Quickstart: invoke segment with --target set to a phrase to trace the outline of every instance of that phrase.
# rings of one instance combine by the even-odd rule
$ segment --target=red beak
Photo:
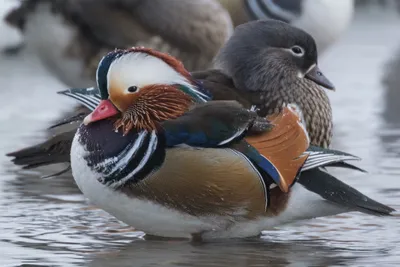
[[[117,115],[119,112],[115,106],[114,106],[110,100],[101,100],[101,101],[94,111],[84,118],[83,122],[86,126],[87,125],[93,122],[101,120]]]

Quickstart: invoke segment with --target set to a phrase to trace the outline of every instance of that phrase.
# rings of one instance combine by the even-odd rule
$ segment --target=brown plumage
[[[193,102],[191,97],[173,86],[163,85],[152,85],[141,88],[138,93],[115,98],[110,91],[110,97],[115,105],[118,105],[122,101],[127,99],[131,102],[126,103],[125,107],[122,111],[121,117],[115,123],[115,129],[123,128],[122,129],[125,136],[133,127],[139,130],[146,130],[151,131],[157,129],[159,123],[168,120],[174,119],[180,116],[187,111]]]
[[[256,148],[259,152],[271,161],[279,171],[283,181],[280,186],[283,192],[288,192],[291,185],[295,182],[298,172],[307,159],[307,155],[303,155],[304,151],[309,147],[309,140],[306,131],[302,128],[300,116],[286,106],[281,113],[268,116],[268,118],[274,126],[273,131],[259,135],[246,137],[246,141]]]
[[[165,162],[160,169],[139,183],[122,187],[120,191],[131,197],[146,199],[164,206],[195,216],[205,216],[209,214],[231,216],[236,213],[238,218],[253,218],[265,214],[265,204],[266,198],[261,181],[249,163],[240,156],[228,149],[213,148],[205,149],[181,148],[175,148],[167,150]],[[229,175],[226,174],[229,169]]]

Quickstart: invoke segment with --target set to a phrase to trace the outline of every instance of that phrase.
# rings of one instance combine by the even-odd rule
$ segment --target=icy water
[[[5,153],[42,140],[44,136],[43,129],[62,112],[72,105],[71,101],[55,94],[64,87],[48,75],[34,58],[25,55],[13,59],[0,57],[0,178],[0,266],[119,266],[164,266],[358,266],[398,266],[400,262],[400,223],[399,212],[390,218],[379,218],[353,213],[328,218],[316,219],[281,227],[267,232],[259,239],[241,240],[195,244],[184,241],[147,241],[142,239],[142,233],[133,231],[86,201],[68,175],[50,180],[43,180],[38,177],[52,170],[22,171],[11,164]],[[335,132],[334,146],[364,158],[358,165],[368,170],[368,175],[354,172],[337,173],[346,182],[372,197],[395,208],[400,210],[400,89],[395,88],[388,91],[381,84],[384,65],[400,44],[400,19],[390,14],[373,15],[369,13],[358,16],[348,34],[319,61],[324,73],[337,85],[337,91],[329,93],[334,110]]]

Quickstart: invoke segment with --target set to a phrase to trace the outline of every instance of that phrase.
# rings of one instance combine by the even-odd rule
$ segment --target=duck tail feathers
[[[377,216],[388,216],[395,210],[392,208],[376,201],[370,198],[348,185],[344,183],[320,168],[316,168],[303,172],[299,178],[298,183],[305,187],[306,189],[319,195],[323,198],[344,207],[346,207],[351,211],[357,211]]]
[[[60,163],[68,163],[70,160],[70,150],[73,138],[75,131],[71,131],[60,135],[57,135],[45,142],[32,146],[13,152],[6,154],[6,156],[13,157],[12,162],[17,165],[23,166],[23,169],[30,169],[42,166],[50,165]]]

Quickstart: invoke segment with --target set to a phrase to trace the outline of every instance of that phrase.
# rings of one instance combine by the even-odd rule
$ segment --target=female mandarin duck
[[[193,73],[193,77],[202,82],[205,87],[212,92],[213,98],[217,100],[234,99],[257,106],[260,115],[264,116],[275,113],[286,103],[294,103],[299,106],[303,113],[308,133],[311,140],[311,144],[327,148],[331,142],[333,125],[332,120],[332,111],[329,99],[323,88],[334,90],[334,86],[323,74],[318,65],[318,56],[316,44],[312,36],[305,32],[286,23],[274,20],[261,20],[246,23],[237,27],[229,40],[221,49],[215,58],[214,69],[205,70]]]
[[[268,19],[274,19],[283,21],[300,28],[311,34],[315,39],[317,44],[318,52],[323,53],[333,44],[334,44],[350,25],[353,16],[354,8],[354,0],[218,0],[229,12],[233,21],[235,26],[242,24],[251,20]]]
[[[233,26],[228,13],[216,0],[77,0],[24,0],[17,9],[11,11],[6,17],[6,21],[11,25],[21,30],[24,37],[24,46],[36,53],[44,64],[57,78],[70,87],[95,86],[95,73],[97,64],[104,54],[117,47],[145,46],[166,52],[181,59],[189,70],[199,70],[209,67],[212,59],[231,34]]]
[[[175,58],[146,48],[133,48],[128,50],[115,50],[102,59],[97,70],[98,85],[102,99],[93,112],[86,116],[74,137],[71,150],[71,166],[76,183],[84,194],[97,205],[124,222],[151,235],[178,237],[222,238],[253,236],[270,227],[297,220],[340,213],[355,210],[376,215],[389,215],[392,209],[369,198],[319,168],[323,166],[354,167],[343,161],[356,158],[341,152],[309,146],[309,139],[298,114],[290,105],[277,114],[268,117],[269,122],[235,102],[215,101],[205,103],[211,96],[191,76]],[[73,89],[62,93],[77,99],[91,108],[96,101],[92,89],[84,90]]]

